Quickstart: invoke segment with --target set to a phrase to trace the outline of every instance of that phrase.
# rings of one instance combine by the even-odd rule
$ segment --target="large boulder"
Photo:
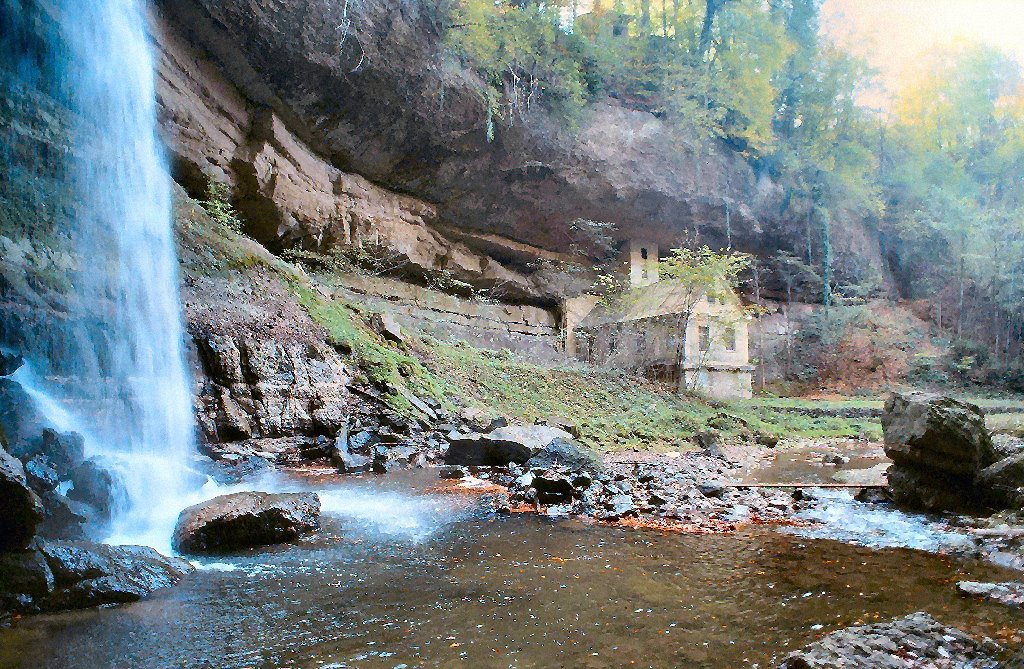
[[[894,463],[887,474],[895,502],[903,506],[936,511],[956,511],[980,505],[983,497],[975,486],[975,478],[979,471],[995,462],[997,458],[981,409],[974,405],[951,398],[920,392],[892,393],[885,404],[882,417],[885,453]]]
[[[0,554],[0,613],[55,611],[133,602],[146,597],[156,590],[172,586],[195,569],[186,560],[163,556],[149,547],[133,546],[117,546],[75,541],[52,541],[38,544],[30,550]]]
[[[980,471],[976,478],[976,485],[993,505],[1004,507],[1019,507],[1024,505],[1024,452],[1002,459]]]
[[[557,437],[541,449],[525,463],[525,467],[530,470],[547,469],[554,467],[562,467],[574,471],[599,472],[604,470],[604,466],[599,457],[589,449],[572,440]]]
[[[995,656],[1001,649],[990,641],[979,642],[960,630],[944,626],[926,613],[918,612],[890,622],[845,628],[832,633],[785,658],[778,669],[909,669],[915,667],[947,667],[951,669],[996,669],[1000,666]]]
[[[139,601],[156,590],[172,586],[195,569],[187,560],[163,556],[152,548],[140,546],[115,546],[85,542],[55,541],[44,543],[40,549],[54,577],[55,589],[43,602],[43,609],[60,610]]]
[[[174,533],[173,541],[175,549],[185,553],[221,553],[248,547],[288,542],[317,529],[319,525],[320,499],[315,493],[291,493],[273,494],[261,492],[241,492],[218,497],[185,509],[180,515]]]
[[[464,434],[454,431],[447,436],[450,444],[445,457],[447,463],[471,466],[501,466],[513,463],[523,464],[550,445],[557,439],[572,442],[572,436],[567,432],[558,428],[540,425],[520,426],[498,427],[486,434],[476,433]]]
[[[29,485],[22,463],[0,447],[0,551],[18,550],[26,547],[36,533],[36,529],[43,518],[43,508],[39,498]]]

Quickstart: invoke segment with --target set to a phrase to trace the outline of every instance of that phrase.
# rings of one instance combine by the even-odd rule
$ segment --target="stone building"
[[[623,250],[631,288],[627,299],[614,308],[601,304],[596,296],[585,295],[565,301],[561,310],[566,353],[595,364],[641,372],[679,384],[680,390],[695,390],[720,399],[751,398],[753,368],[749,360],[748,331],[749,319],[738,296],[730,289],[719,288],[697,295],[687,294],[669,282],[658,280],[656,245],[630,241]],[[685,322],[686,337],[681,331]]]

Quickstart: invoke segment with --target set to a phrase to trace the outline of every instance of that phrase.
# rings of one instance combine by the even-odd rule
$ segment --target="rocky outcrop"
[[[436,5],[409,0],[400,3],[368,2],[349,7],[323,0],[308,0],[265,8],[252,0],[161,2],[173,30],[209,52],[239,91],[256,105],[272,108],[317,155],[391,188],[437,204],[439,217],[463,229],[489,232],[510,231],[517,240],[553,249],[567,247],[566,224],[577,217],[616,221],[632,235],[673,245],[685,231],[697,229],[712,246],[725,240],[722,222],[729,207],[734,233],[752,242],[762,236],[761,215],[779,204],[780,191],[725,147],[702,147],[700,158],[653,115],[604,102],[591,109],[577,134],[566,133],[540,111],[498,130],[498,142],[488,143],[480,82],[443,50],[442,18]]]
[[[195,196],[204,193],[209,178],[232,184],[234,203],[248,224],[245,231],[273,250],[298,249],[328,254],[355,246],[371,249],[370,257],[379,255],[379,266],[418,280],[440,271],[481,288],[500,286],[512,298],[551,301],[531,278],[439,231],[437,207],[423,200],[382,188],[358,174],[342,171],[296,135],[284,119],[288,111],[274,110],[246,95],[179,30],[163,22],[157,26],[160,51],[158,92],[162,120],[161,127],[174,158],[176,176]]]
[[[43,518],[43,509],[41,501],[36,494],[29,486],[22,463],[0,447],[0,551],[24,549],[34,537],[37,527]]]
[[[28,550],[0,554],[0,617],[5,613],[32,613],[84,608],[133,602],[146,597],[157,590],[172,586],[195,569],[183,559],[164,557],[151,548],[138,546],[116,546],[74,541],[53,541],[43,543]]]
[[[497,428],[485,434],[477,433],[464,434],[454,430],[448,437],[450,445],[445,456],[446,462],[450,464],[477,466],[500,466],[512,463],[523,464],[539,453],[557,439],[572,440],[572,436],[562,429],[541,425],[518,425]]]
[[[85,446],[83,436],[73,432],[61,432],[49,426],[21,385],[10,378],[0,378],[0,526],[6,526],[10,531],[0,531],[0,545],[8,543],[9,547],[24,547],[35,534],[50,539],[85,539],[88,526],[97,527],[107,518],[114,502],[113,485],[104,492],[97,484],[101,478],[114,476],[109,471],[84,462]],[[70,483],[74,486],[69,497],[58,491],[60,483]]]
[[[248,336],[234,337],[212,334],[198,339],[199,351],[208,383],[201,395],[200,425],[209,442],[301,435],[335,436],[347,423],[350,399],[348,386],[352,379],[351,369],[337,351],[322,341],[284,343]]]
[[[912,669],[918,667],[945,667],[949,669],[997,669],[1002,666],[996,657],[1001,648],[990,640],[978,641],[959,630],[944,626],[926,613],[918,612],[890,622],[851,627],[834,632],[790,655],[779,665],[779,669]]]
[[[292,493],[272,494],[260,492],[241,492],[218,497],[183,510],[175,528],[173,540],[175,549],[187,553],[222,553],[249,547],[288,542],[319,528],[320,499],[315,493]]]
[[[574,243],[568,224],[578,217],[617,223],[621,239],[644,238],[670,249],[688,235],[714,247],[726,245],[726,219],[734,242],[749,250],[797,245],[803,229],[799,206],[783,221],[783,190],[722,143],[697,146],[654,115],[607,100],[592,104],[573,133],[537,107],[511,124],[498,124],[496,141],[489,141],[482,83],[444,48],[444,18],[440,5],[414,0],[343,3],[309,0],[265,6],[252,0],[162,0],[155,32],[161,54],[159,92],[164,129],[181,181],[201,184],[204,170],[233,183],[254,234],[274,248],[328,249],[360,239],[381,239],[415,269],[445,269],[480,288],[503,283],[521,299],[549,301],[554,292],[537,273],[513,256],[522,245],[566,252]],[[881,266],[877,236],[854,222],[833,235],[837,247]]]
[[[561,467],[571,470],[593,473],[600,472],[605,469],[599,457],[591,450],[570,439],[556,437],[542,448],[526,461],[525,467],[531,470]]]
[[[895,503],[908,507],[938,511],[953,511],[971,508],[983,503],[983,496],[976,486],[975,479],[979,471],[996,461],[996,457],[982,412],[977,406],[950,398],[920,392],[892,393],[885,404],[882,419],[886,455],[895,463],[887,472]]]

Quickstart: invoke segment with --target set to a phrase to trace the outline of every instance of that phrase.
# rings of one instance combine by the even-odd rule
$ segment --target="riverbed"
[[[526,514],[494,515],[475,496],[436,490],[436,474],[424,472],[377,479],[349,479],[315,484],[324,499],[323,531],[300,544],[200,561],[200,569],[176,587],[126,607],[26,618],[0,634],[0,668],[129,668],[163,669],[481,667],[671,667],[721,669],[773,666],[777,658],[836,628],[925,610],[946,624],[996,638],[1024,625],[1024,618],[996,605],[959,598],[953,585],[959,580],[1009,580],[1018,573],[933,552],[900,548],[878,548],[790,534],[770,526],[723,535],[664,534]],[[282,487],[309,487],[310,481],[292,481]]]

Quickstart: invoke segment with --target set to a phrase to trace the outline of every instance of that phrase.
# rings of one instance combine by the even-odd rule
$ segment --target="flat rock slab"
[[[999,669],[1001,665],[994,655],[1000,651],[999,646],[989,640],[978,641],[957,629],[944,626],[926,613],[918,612],[890,622],[845,628],[832,633],[785,658],[777,669]]]
[[[195,568],[187,561],[179,558],[166,557],[149,547],[135,546],[116,546],[80,541],[49,541],[24,551],[0,553],[0,614],[14,612],[31,613],[85,608],[138,601],[161,589],[174,585]]]
[[[175,549],[185,553],[222,553],[249,547],[288,542],[319,528],[320,498],[314,493],[289,493],[241,492],[218,497],[185,509],[179,516],[173,539]]]
[[[184,576],[195,570],[187,560],[164,556],[152,548],[141,546],[115,546],[85,542],[55,541],[45,543],[40,549],[54,578],[55,590],[45,599],[44,608],[50,610],[71,609],[137,601],[148,596],[157,590],[173,586]]]
[[[961,595],[989,600],[1016,609],[1024,608],[1024,583],[1017,582],[990,583],[967,581],[957,582],[957,590]]]

